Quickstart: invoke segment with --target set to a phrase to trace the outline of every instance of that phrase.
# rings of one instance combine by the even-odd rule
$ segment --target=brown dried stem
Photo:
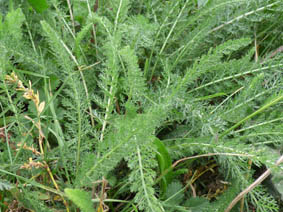
[[[263,181],[271,174],[271,169],[269,168],[256,180],[249,186],[239,194],[238,195],[229,205],[226,209],[225,212],[230,212],[230,211],[238,202],[240,200],[248,193],[252,190]],[[277,166],[281,163],[283,162],[283,155],[281,155],[281,156],[277,161],[275,164],[275,166]]]

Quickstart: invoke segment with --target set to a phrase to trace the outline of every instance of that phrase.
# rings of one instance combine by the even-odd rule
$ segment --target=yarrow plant
[[[282,210],[282,129],[283,125],[282,108],[283,97],[282,90],[282,43],[283,6],[281,1],[271,0],[232,1],[228,0],[161,1],[153,0],[101,0],[33,1],[12,0],[0,2],[0,59],[1,87],[0,104],[1,108],[0,127],[0,209],[4,211],[120,211],[124,212],[137,211],[203,211],[239,211],[278,212]]]

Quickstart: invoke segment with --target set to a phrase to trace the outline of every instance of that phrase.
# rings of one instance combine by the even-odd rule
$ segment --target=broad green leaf
[[[154,143],[156,145],[157,149],[157,157],[159,165],[160,173],[161,175],[165,175],[162,178],[161,183],[161,187],[163,195],[166,192],[167,188],[167,186],[171,183],[172,179],[172,170],[171,168],[172,164],[172,160],[167,150],[165,145],[157,138],[155,138]]]
[[[68,198],[72,201],[84,212],[93,212],[95,211],[93,205],[91,198],[91,196],[88,192],[78,189],[69,189],[67,188],[64,190]]]
[[[36,12],[41,13],[48,8],[48,5],[46,0],[28,0],[29,3],[33,8]]]

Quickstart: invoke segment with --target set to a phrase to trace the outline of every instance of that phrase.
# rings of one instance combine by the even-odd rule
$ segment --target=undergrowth
[[[98,211],[151,211],[155,212],[164,211],[225,211],[234,198],[257,178],[268,166],[274,175],[282,173],[282,166],[274,164],[282,153],[283,125],[282,107],[283,99],[282,51],[283,5],[281,0],[185,0],[175,1],[145,0],[107,0],[37,1],[10,0],[0,2],[0,76],[1,80],[0,155],[0,211]],[[269,181],[249,191],[231,211],[278,212],[282,210],[280,187],[270,189],[274,184],[269,176]]]

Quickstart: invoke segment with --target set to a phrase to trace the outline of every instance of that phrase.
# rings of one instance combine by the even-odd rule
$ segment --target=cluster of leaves
[[[0,3],[0,78],[1,82],[0,111],[0,210],[19,210],[23,208],[33,211],[76,211],[78,207],[83,211],[193,211],[224,211],[237,194],[254,181],[255,167],[273,167],[279,183],[282,166],[274,167],[274,163],[282,152],[283,126],[282,108],[283,98],[282,53],[275,50],[282,45],[283,7],[281,0],[193,0],[168,1],[152,0],[113,0],[33,1],[12,0]],[[279,212],[281,194],[264,185],[250,192],[234,210],[266,212]]]

